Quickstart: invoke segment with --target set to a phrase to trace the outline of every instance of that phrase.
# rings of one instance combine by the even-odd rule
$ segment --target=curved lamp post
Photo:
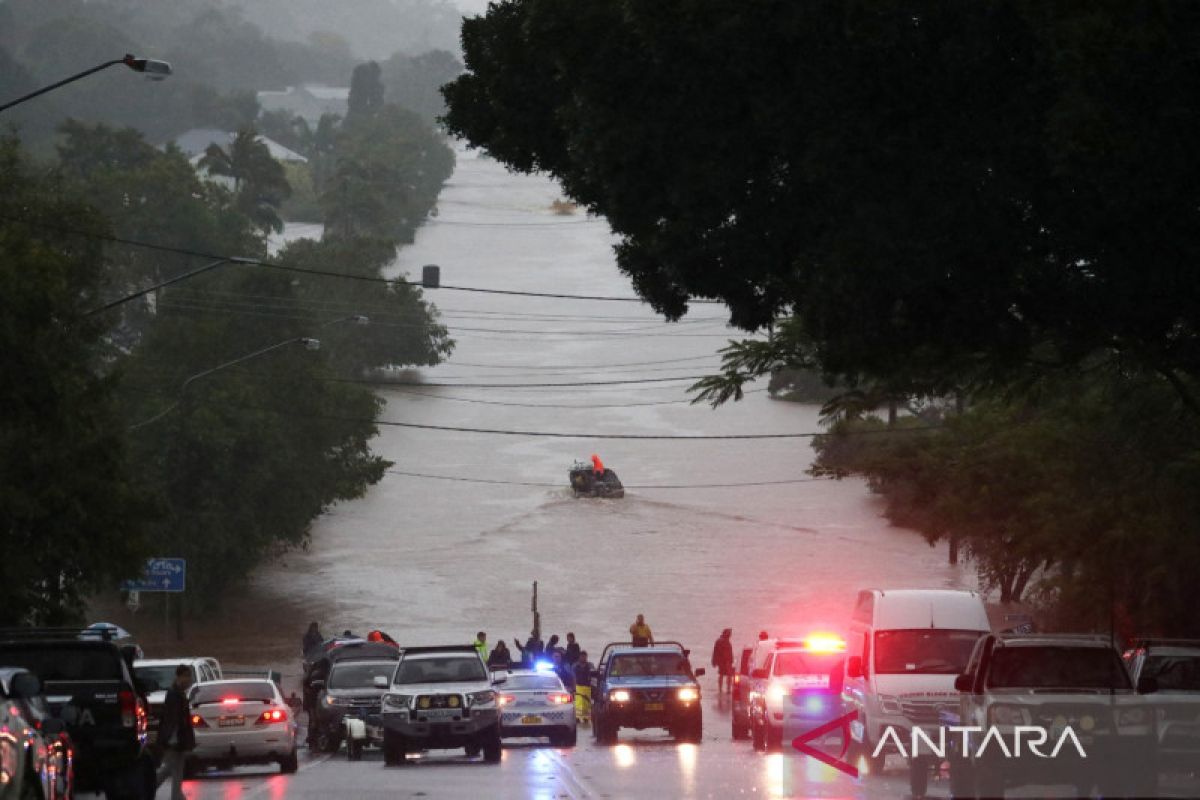
[[[108,61],[62,80],[0,105],[0,112],[90,75],[116,65],[124,65],[132,70],[146,75],[149,80],[161,81],[173,73],[170,64],[164,61],[145,58],[139,58],[127,53],[123,58]]]

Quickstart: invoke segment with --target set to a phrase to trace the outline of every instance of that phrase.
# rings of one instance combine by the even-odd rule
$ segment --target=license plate
[[[521,718],[521,723],[528,725],[536,725],[542,723],[542,719],[540,716],[532,715],[526,715]]]
[[[664,711],[664,703],[645,703],[645,711]]]
[[[242,716],[238,716],[234,717],[220,717],[218,720],[218,727],[227,727],[244,726],[245,722],[245,718]]]

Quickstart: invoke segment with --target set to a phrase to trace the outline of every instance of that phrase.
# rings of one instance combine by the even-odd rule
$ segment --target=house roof
[[[197,161],[212,143],[223,147],[228,147],[235,137],[237,133],[208,128],[198,128],[187,131],[175,138],[174,143],[192,161]],[[306,163],[308,158],[261,134],[256,137],[258,141],[266,146],[271,156],[278,161]]]

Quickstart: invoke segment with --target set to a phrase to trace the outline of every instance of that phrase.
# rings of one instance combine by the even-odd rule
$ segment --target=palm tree
[[[282,229],[282,222],[278,215],[278,208],[291,193],[282,165],[274,159],[254,128],[248,126],[238,131],[226,150],[215,143],[209,145],[198,164],[212,174],[232,178],[236,207],[252,220],[255,225],[265,230],[278,231]]]

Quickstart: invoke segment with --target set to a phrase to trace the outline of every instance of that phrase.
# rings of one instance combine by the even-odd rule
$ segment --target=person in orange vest
[[[597,454],[592,454],[591,457],[594,469],[594,475],[597,481],[603,478],[605,472],[605,468],[600,458]]]

